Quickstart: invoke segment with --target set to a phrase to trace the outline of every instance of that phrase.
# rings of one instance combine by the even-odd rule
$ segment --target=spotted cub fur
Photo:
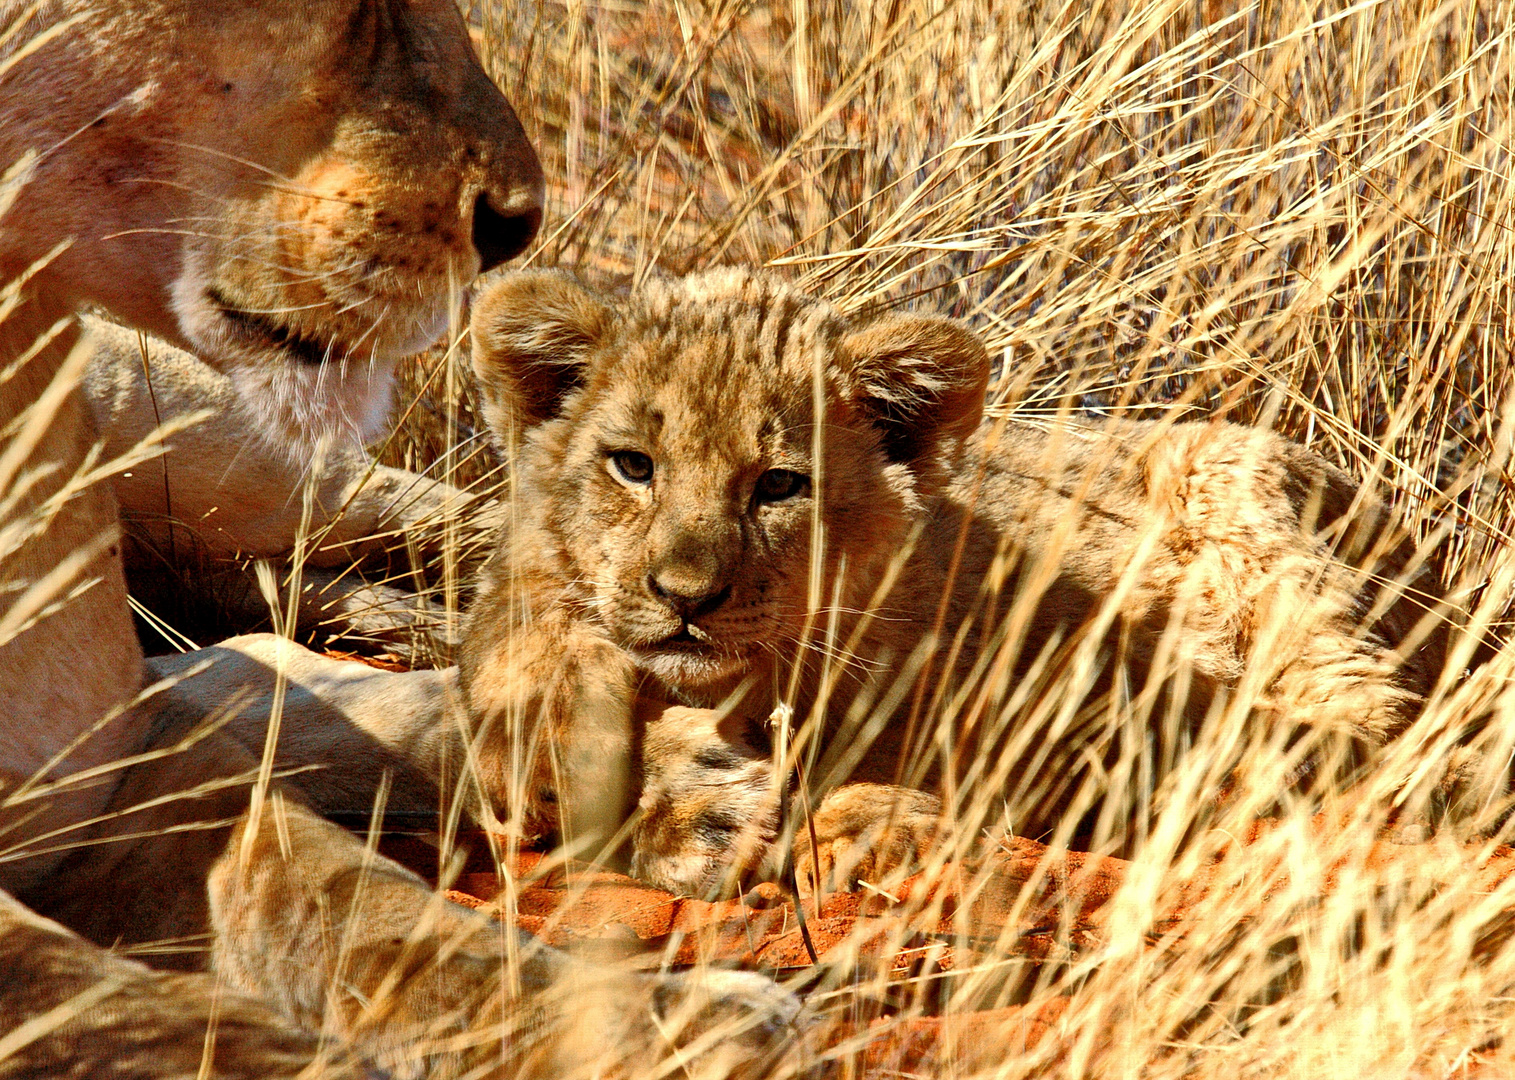
[[[465,636],[461,684],[485,745],[485,778],[530,829],[586,839],[609,835],[640,802],[632,839],[634,871],[668,888],[711,890],[742,869],[773,867],[782,781],[773,775],[765,717],[782,701],[801,722],[814,713],[811,779],[828,792],[815,809],[822,860],[850,878],[933,838],[938,803],[895,784],[981,771],[1017,728],[1005,690],[1037,665],[1057,664],[1093,634],[1123,660],[1090,677],[1091,693],[1118,667],[1140,679],[1160,648],[1177,650],[1191,719],[1246,672],[1265,669],[1259,710],[1381,744],[1411,720],[1440,659],[1435,635],[1414,632],[1426,606],[1394,581],[1404,558],[1381,510],[1344,471],[1271,432],[1222,423],[1103,422],[1096,426],[982,420],[991,364],[982,342],[959,322],[911,313],[856,320],[766,273],[724,268],[610,299],[557,272],[518,273],[493,287],[473,314],[474,360],[490,424],[515,461],[513,519],[483,578]],[[1046,821],[1055,820],[1087,755],[1088,736],[1067,728],[1021,750],[1027,769],[1045,776]],[[931,703],[977,695],[951,740],[926,738]]]

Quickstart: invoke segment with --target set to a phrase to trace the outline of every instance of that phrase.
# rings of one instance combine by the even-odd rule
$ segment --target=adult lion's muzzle
[[[182,269],[172,287],[177,322],[190,345],[231,376],[268,433],[305,443],[321,432],[361,441],[374,436],[388,413],[391,374],[398,359],[426,347],[445,331],[459,294],[475,275],[520,255],[537,235],[542,215],[542,170],[515,113],[479,65],[458,12],[448,0],[362,0],[351,4],[343,34],[330,34],[297,12],[274,17],[266,30],[280,40],[263,55],[306,55],[299,74],[286,82],[225,80],[221,96],[195,124],[234,108],[238,95],[256,94],[254,127],[301,132],[293,138],[264,140],[244,158],[208,162],[193,218],[203,226],[185,232]]]

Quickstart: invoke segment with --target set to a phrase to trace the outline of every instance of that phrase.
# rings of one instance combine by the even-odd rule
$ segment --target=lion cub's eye
[[[755,497],[760,502],[777,502],[786,500],[806,493],[810,487],[810,478],[803,474],[783,469],[772,469],[762,474],[758,479],[755,490]]]
[[[641,486],[650,484],[654,470],[652,458],[643,452],[623,450],[609,453],[613,473],[626,483]]]

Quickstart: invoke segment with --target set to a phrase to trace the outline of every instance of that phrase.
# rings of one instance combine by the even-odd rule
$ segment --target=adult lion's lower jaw
[[[364,446],[382,433],[390,413],[396,360],[357,360],[345,359],[304,366],[286,362],[234,363],[224,367],[247,413],[253,418],[264,438],[301,456],[319,454],[324,443],[336,449]]]
[[[381,317],[356,340],[347,340],[328,331],[310,332],[272,305],[260,305],[238,299],[220,285],[207,282],[202,274],[189,270],[174,285],[174,307],[183,337],[195,352],[230,378],[247,417],[266,442],[302,459],[318,453],[322,444],[358,448],[381,434],[390,414],[395,369],[400,359],[430,346],[447,328],[449,304],[440,297],[417,312],[413,301],[406,312]],[[398,329],[403,318],[409,330]]]

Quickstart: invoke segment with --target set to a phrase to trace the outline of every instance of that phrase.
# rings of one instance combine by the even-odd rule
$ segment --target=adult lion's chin
[[[263,438],[299,457],[320,453],[323,445],[335,448],[359,448],[380,436],[390,415],[396,358],[357,360],[349,357],[306,366],[274,356],[251,362],[234,361],[220,366],[231,380],[246,413],[254,419]]]
[[[265,441],[295,457],[311,457],[323,446],[356,448],[373,440],[383,431],[391,411],[394,374],[399,360],[432,344],[447,326],[447,302],[439,301],[418,314],[413,301],[401,319],[381,317],[364,326],[349,319],[330,320],[341,329],[322,320],[298,319],[299,314],[237,300],[225,290],[185,276],[175,287],[174,307],[182,333],[191,349],[230,379],[244,411]]]

